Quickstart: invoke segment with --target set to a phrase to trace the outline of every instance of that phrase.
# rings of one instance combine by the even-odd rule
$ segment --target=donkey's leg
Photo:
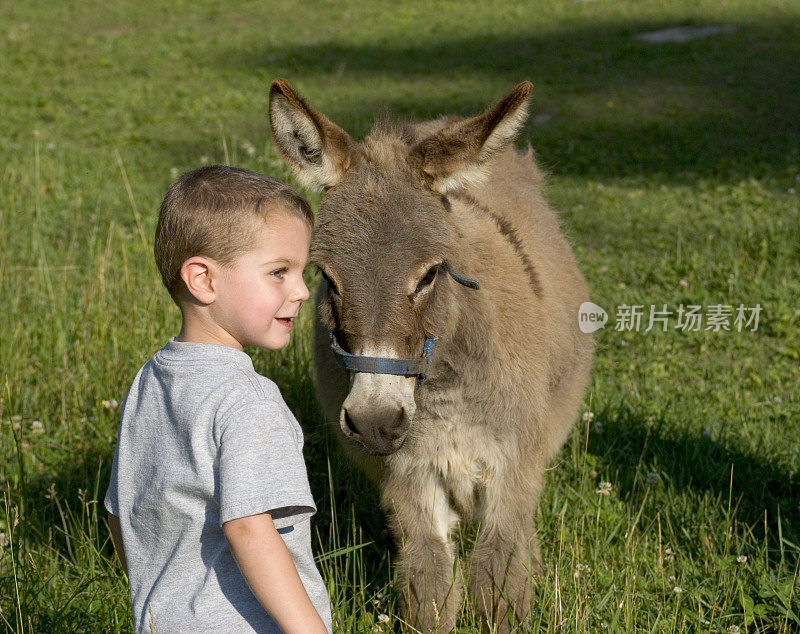
[[[423,474],[415,472],[401,476],[395,473],[389,473],[384,481],[382,496],[384,506],[388,512],[391,529],[398,545],[399,559],[397,566],[404,615],[411,625],[425,633],[434,632],[448,633],[453,629],[461,595],[461,575],[454,557],[454,548],[449,534],[457,518],[449,503],[447,494],[438,482],[434,473]]]
[[[511,621],[519,623],[527,617],[530,607],[530,576],[541,572],[540,553],[533,525],[533,516],[542,487],[544,467],[529,463],[523,470],[519,464],[510,465],[511,472],[499,474],[488,483],[481,511],[481,526],[472,557],[470,584],[479,611],[487,624],[496,625],[498,633],[509,632]]]

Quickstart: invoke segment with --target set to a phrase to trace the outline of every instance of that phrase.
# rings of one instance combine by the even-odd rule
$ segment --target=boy
[[[182,313],[182,329],[138,373],[124,403],[110,485],[105,499],[113,540],[129,579],[136,633],[219,632],[331,633],[330,601],[311,552],[310,517],[315,511],[302,455],[303,433],[272,381],[256,373],[243,345],[278,350],[288,344],[294,318],[309,294],[301,275],[306,264],[313,218],[308,203],[284,183],[246,170],[217,166],[186,173],[170,187],[160,209],[154,253],[164,283]]]

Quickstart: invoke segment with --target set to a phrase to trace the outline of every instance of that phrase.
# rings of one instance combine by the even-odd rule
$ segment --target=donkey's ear
[[[301,184],[312,188],[331,187],[339,182],[350,165],[356,146],[347,133],[304,101],[285,79],[275,79],[270,87],[269,104],[269,115],[273,141],[284,158],[291,166]]]
[[[480,115],[448,125],[431,136],[420,141],[412,150],[411,155],[431,181],[431,187],[436,191],[446,194],[480,182],[486,176],[488,163],[492,157],[511,143],[526,119],[528,111],[528,102],[532,89],[531,82],[522,82],[485,112]]]

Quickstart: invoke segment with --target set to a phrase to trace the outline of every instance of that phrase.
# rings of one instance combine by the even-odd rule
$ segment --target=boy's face
[[[307,262],[310,239],[310,229],[304,221],[288,212],[276,211],[264,222],[260,221],[254,235],[254,248],[236,259],[232,265],[220,268],[215,285],[215,297],[211,310],[214,321],[232,340],[231,344],[237,347],[249,345],[275,350],[285,347],[289,342],[294,319],[309,294],[302,275]]]

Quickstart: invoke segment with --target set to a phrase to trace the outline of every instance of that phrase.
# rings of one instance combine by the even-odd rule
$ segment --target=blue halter
[[[351,372],[361,372],[375,374],[386,374],[402,376],[418,376],[421,384],[426,380],[429,369],[433,362],[435,339],[429,336],[425,340],[422,357],[415,359],[407,359],[383,357],[375,357],[351,354],[343,349],[339,343],[337,330],[330,330],[331,349],[338,363],[345,369]],[[466,287],[477,290],[481,287],[478,281],[458,274],[449,263],[445,263],[446,270],[456,282]]]

